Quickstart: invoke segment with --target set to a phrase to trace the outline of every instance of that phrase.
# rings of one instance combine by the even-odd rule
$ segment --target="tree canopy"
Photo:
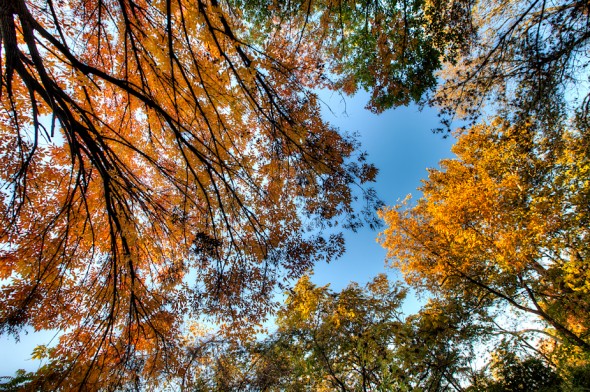
[[[457,58],[455,64],[447,64],[441,74],[442,83],[431,98],[430,102],[440,107],[444,124],[450,129],[453,119],[466,119],[468,125],[472,125],[486,115],[495,113],[514,122],[526,122],[533,118],[539,119],[539,127],[550,127],[559,122],[559,118],[569,117],[575,110],[588,114],[589,95],[590,91],[587,86],[588,70],[588,53],[590,40],[589,10],[587,2],[572,0],[521,0],[508,2],[459,0],[471,9],[471,21],[477,38],[471,41],[469,50]]]
[[[457,140],[452,150],[456,157],[441,161],[440,168],[432,169],[420,188],[421,196],[414,202],[407,200],[397,205],[383,209],[381,213],[388,227],[380,236],[380,241],[387,250],[391,265],[400,269],[410,285],[436,298],[457,300],[466,310],[471,309],[499,335],[512,338],[534,353],[534,358],[523,358],[504,352],[498,363],[492,366],[496,373],[483,386],[474,384],[470,390],[576,390],[585,388],[584,370],[576,377],[569,369],[573,366],[587,366],[590,353],[588,309],[588,236],[590,195],[588,191],[588,97],[589,11],[587,3],[572,1],[475,2],[472,21],[477,33],[467,53],[461,55],[441,71],[442,83],[429,99],[440,107],[444,125],[450,126],[453,119],[467,120],[453,133]]]
[[[477,302],[491,311],[503,312],[506,306],[514,311],[523,311],[539,317],[562,338],[588,352],[590,348],[588,337],[589,321],[587,317],[589,277],[587,273],[589,213],[588,165],[590,161],[587,128],[563,129],[558,140],[540,139],[530,126],[513,126],[498,118],[491,124],[476,125],[459,138],[452,150],[458,158],[442,161],[440,170],[431,170],[421,189],[423,195],[413,207],[401,205],[384,210],[383,215],[389,227],[382,235],[381,240],[392,263],[403,271],[408,282],[436,293],[459,297],[463,303]]]
[[[588,185],[588,98],[590,91],[584,80],[587,76],[589,27],[587,3],[561,2],[530,1],[511,4],[490,4],[473,13],[473,22],[478,29],[478,36],[468,54],[460,57],[455,65],[444,68],[444,81],[432,99],[442,106],[442,114],[456,114],[470,121],[456,132],[457,142],[453,149],[457,159],[442,160],[440,169],[432,169],[420,190],[424,193],[415,205],[405,203],[386,209],[381,213],[389,227],[380,238],[393,265],[402,268],[409,283],[443,295],[459,296],[465,304],[475,301],[492,312],[503,311],[503,306],[538,316],[560,337],[588,353],[587,286],[589,200]]]
[[[318,388],[363,389],[390,386],[460,390],[466,351],[454,356],[453,348],[469,343],[474,329],[486,329],[506,307],[539,317],[555,347],[542,353],[550,361],[587,361],[590,345],[588,246],[590,184],[588,124],[589,3],[581,0],[454,1],[280,0],[84,0],[0,0],[0,333],[20,334],[23,328],[58,331],[58,342],[51,347],[39,346],[33,354],[47,362],[36,374],[19,374],[13,384],[53,390],[163,387],[171,380],[199,380],[199,366],[210,353],[220,359],[208,374],[227,390],[255,351],[267,369],[307,376]],[[413,318],[401,319],[398,308],[405,291],[379,278],[364,290],[354,285],[337,295],[302,278],[279,313],[279,331],[267,343],[244,345],[267,315],[278,308],[274,296],[321,261],[337,259],[346,249],[341,230],[380,225],[374,213],[382,204],[368,184],[377,174],[353,136],[331,126],[320,116],[319,87],[351,94],[363,88],[372,94],[367,107],[375,112],[414,102],[438,105],[446,128],[457,118],[468,121],[457,133],[456,158],[444,161],[440,170],[431,170],[417,204],[385,208],[381,213],[389,227],[380,238],[393,265],[401,269],[409,283],[432,294],[431,302]],[[552,377],[552,372],[522,358],[510,357],[514,366],[499,369],[498,386],[523,369]],[[204,340],[198,322],[216,323],[223,338]],[[259,351],[275,352],[277,344],[289,353],[282,368]],[[267,380],[294,388],[302,379]]]
[[[183,380],[183,387],[207,392],[258,391],[425,391],[431,392],[446,391],[490,392],[499,391],[581,391],[588,387],[588,369],[583,366],[572,366],[568,375],[565,366],[556,368],[544,358],[522,349],[516,340],[495,338],[493,323],[477,319],[474,312],[460,301],[432,299],[416,314],[404,315],[401,306],[408,290],[399,282],[391,284],[383,274],[362,287],[354,282],[337,293],[326,286],[315,286],[306,275],[299,280],[279,310],[276,331],[256,341],[240,344],[232,341],[203,338],[195,353],[199,358],[191,369],[191,375]]]
[[[407,317],[402,314],[401,305],[408,291],[399,284],[390,283],[385,275],[379,275],[363,287],[353,283],[337,293],[325,286],[319,287],[313,284],[308,276],[301,277],[278,312],[277,330],[264,339],[241,347],[227,347],[221,353],[217,350],[215,364],[197,374],[194,383],[205,391],[240,391],[244,390],[269,391],[423,391],[456,390],[472,362],[474,338],[482,335],[483,329],[468,322],[462,309],[450,303],[432,302],[417,314]]]
[[[376,226],[375,209],[380,205],[375,193],[361,184],[374,179],[377,170],[366,161],[354,139],[321,120],[317,96],[311,89],[323,86],[353,92],[359,85],[374,91],[373,107],[377,110],[415,100],[435,85],[434,71],[441,67],[441,59],[457,49],[431,30],[423,3],[315,2],[274,3],[206,0],[150,1],[138,0],[104,1],[1,0],[0,5],[1,46],[0,197],[0,248],[2,289],[0,293],[0,331],[17,335],[23,327],[60,331],[59,344],[46,353],[54,365],[46,378],[53,388],[115,386],[135,375],[142,379],[177,371],[187,318],[213,317],[234,333],[258,324],[273,307],[273,289],[299,276],[317,261],[330,260],[341,254],[345,245],[337,230],[324,235],[322,229],[338,224],[354,229],[366,221]],[[359,196],[365,199],[366,210],[357,212],[352,205]]]

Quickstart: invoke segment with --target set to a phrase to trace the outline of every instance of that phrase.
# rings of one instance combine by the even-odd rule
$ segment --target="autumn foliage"
[[[36,347],[33,356],[46,362],[35,374],[19,373],[13,383],[34,390],[91,390],[189,388],[228,390],[248,379],[249,388],[371,389],[376,388],[461,389],[467,377],[476,386],[479,375],[466,373],[475,337],[508,331],[493,329],[497,314],[511,308],[542,321],[543,349],[522,338],[553,366],[581,370],[590,361],[588,240],[590,185],[587,72],[590,31],[588,1],[409,1],[125,0],[0,0],[0,332],[17,336],[26,328],[56,331],[56,344]],[[362,88],[370,92],[369,109],[376,112],[417,101],[439,106],[443,125],[449,129],[455,119],[468,120],[456,134],[455,156],[431,171],[417,202],[381,209],[388,227],[379,239],[408,283],[431,297],[419,314],[404,319],[399,310],[406,290],[379,277],[365,288],[353,285],[338,294],[312,284],[306,275],[317,262],[334,260],[345,251],[341,230],[381,224],[374,212],[383,205],[368,185],[377,174],[354,138],[321,119],[318,87],[352,94]],[[530,368],[557,383],[573,378],[500,349],[512,366],[493,365],[506,381],[481,381],[486,385],[509,385],[512,375]],[[278,309],[278,332],[256,343],[253,335],[267,316]],[[282,308],[276,296],[299,279]],[[264,379],[270,368],[278,377]],[[214,335],[204,325],[216,325]]]
[[[587,268],[588,204],[589,191],[587,173],[590,160],[586,129],[562,129],[561,135],[553,140],[537,138],[530,126],[512,126],[497,118],[492,124],[476,126],[460,137],[453,149],[458,158],[442,161],[440,170],[431,170],[422,187],[423,196],[412,207],[406,203],[382,211],[389,228],[380,236],[393,265],[401,269],[411,284],[443,295],[461,299],[464,304],[475,303],[492,311],[504,312],[506,307],[530,313],[542,319],[560,336],[588,352],[590,346],[586,337],[590,326],[586,310],[589,304],[587,294],[590,281]]]
[[[257,324],[272,307],[273,289],[285,279],[297,278],[317,260],[329,260],[342,253],[343,245],[340,234],[322,235],[321,228],[338,220],[356,228],[363,219],[351,207],[354,197],[351,186],[372,180],[376,171],[357,154],[355,142],[320,119],[317,98],[309,89],[320,75],[313,67],[310,43],[297,50],[285,44],[288,37],[257,45],[240,40],[246,27],[241,15],[227,4],[199,1],[68,2],[5,0],[0,3],[2,40],[1,181],[0,226],[2,290],[1,294],[0,331],[17,334],[23,326],[60,331],[59,344],[46,354],[55,362],[46,380],[68,389],[87,384],[90,388],[177,371],[185,319],[207,316],[223,319],[230,330]],[[378,203],[374,194],[364,189],[369,215]]]

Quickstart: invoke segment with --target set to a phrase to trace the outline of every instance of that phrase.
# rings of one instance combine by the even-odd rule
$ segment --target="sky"
[[[360,93],[353,97],[346,97],[344,102],[339,94],[322,93],[321,97],[327,104],[322,112],[325,119],[340,129],[359,133],[362,149],[368,153],[368,161],[374,163],[379,170],[374,187],[382,201],[389,206],[394,206],[411,193],[415,200],[421,194],[416,190],[421,184],[421,179],[427,178],[427,168],[437,168],[440,160],[452,156],[450,149],[453,143],[453,137],[443,138],[443,134],[435,134],[431,130],[440,126],[435,109],[425,107],[421,112],[416,105],[389,110],[378,115],[365,109],[369,94]],[[381,229],[374,231],[366,227],[356,233],[345,232],[346,246],[347,250],[343,257],[329,264],[317,264],[311,281],[319,285],[329,284],[332,289],[338,291],[353,281],[362,285],[368,282],[379,273],[385,272],[392,278],[401,278],[400,274],[385,266],[386,251],[375,241]],[[409,301],[410,305],[416,301]]]
[[[427,177],[427,168],[436,168],[440,160],[451,156],[450,148],[453,142],[451,137],[445,139],[439,134],[433,134],[431,130],[439,126],[435,109],[426,108],[421,111],[415,106],[405,107],[387,111],[377,116],[364,108],[368,100],[367,93],[360,93],[353,97],[342,97],[339,93],[320,92],[320,97],[324,102],[322,114],[327,121],[344,131],[358,132],[362,150],[368,152],[368,161],[373,162],[380,171],[373,186],[386,205],[394,205],[409,194],[419,198],[419,192],[415,189],[420,186],[420,180]],[[401,278],[400,273],[385,267],[385,250],[375,241],[379,232],[363,228],[354,233],[345,231],[346,251],[341,258],[329,264],[317,264],[311,281],[319,285],[330,284],[331,289],[339,291],[353,281],[363,285],[380,273],[385,272],[392,278]],[[17,369],[36,370],[39,362],[30,359],[34,347],[39,344],[47,344],[54,337],[54,333],[35,333],[30,330],[28,334],[21,334],[19,342],[15,342],[14,338],[5,336],[0,337],[0,377],[12,375]],[[419,301],[414,298],[408,298],[403,311],[410,313],[417,311]]]

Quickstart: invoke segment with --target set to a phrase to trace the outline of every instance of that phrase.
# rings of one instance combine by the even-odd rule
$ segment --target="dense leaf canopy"
[[[400,284],[391,284],[384,275],[379,275],[364,287],[353,283],[339,292],[314,285],[307,276],[301,277],[278,312],[277,330],[263,340],[242,346],[223,345],[209,341],[207,351],[215,360],[202,367],[194,375],[193,384],[204,391],[241,391],[245,390],[266,391],[422,391],[457,390],[473,361],[473,342],[484,330],[469,323],[469,316],[453,303],[430,302],[418,314],[407,317],[403,316],[401,306],[407,292]]]
[[[433,292],[460,298],[465,304],[475,301],[493,311],[497,302],[539,316],[562,337],[589,352],[588,330],[590,326],[587,312],[590,277],[587,270],[589,253],[587,241],[590,217],[588,208],[590,196],[588,184],[589,144],[586,129],[564,129],[558,140],[537,139],[530,126],[514,127],[499,119],[492,124],[476,126],[460,137],[453,149],[458,158],[443,161],[441,170],[432,170],[421,188],[423,195],[414,207],[406,208],[402,205],[384,211],[384,217],[389,226],[381,238],[392,262],[404,272],[407,280],[418,287],[424,287]]]
[[[2,45],[0,135],[0,246],[2,290],[0,294],[0,331],[17,334],[25,326],[60,332],[59,343],[45,354],[53,361],[45,378],[56,388],[115,386],[136,376],[142,380],[179,371],[186,319],[210,316],[225,323],[224,330],[239,333],[260,322],[272,307],[273,289],[308,270],[316,261],[333,259],[344,251],[343,237],[334,230],[324,236],[321,229],[338,224],[355,229],[366,219],[375,226],[378,201],[372,190],[356,186],[373,179],[377,170],[357,150],[356,142],[320,119],[318,98],[310,89],[322,86],[353,92],[359,85],[374,90],[372,106],[376,110],[417,99],[436,84],[433,72],[440,67],[446,43],[434,29],[431,33],[423,3],[316,2],[270,3],[207,0],[155,1],[135,0],[103,1],[1,0],[0,23]],[[366,210],[360,213],[351,207],[359,195],[366,199]]]
[[[588,311],[588,238],[590,194],[588,188],[588,101],[590,93],[587,82],[590,29],[587,3],[559,1],[522,1],[509,4],[491,2],[473,14],[473,22],[478,30],[478,37],[468,54],[460,57],[454,66],[447,66],[443,73],[444,82],[433,96],[433,101],[441,105],[443,114],[456,114],[472,122],[456,132],[457,144],[452,148],[457,158],[442,161],[440,170],[431,170],[421,189],[423,195],[415,205],[408,203],[384,210],[383,215],[389,227],[380,238],[393,264],[403,270],[409,283],[442,295],[458,296],[466,305],[474,301],[492,312],[505,311],[499,302],[514,310],[536,315],[561,338],[586,352],[590,351]]]
[[[59,341],[49,348],[39,345],[33,356],[47,360],[37,374],[20,374],[13,382],[44,390],[152,388],[198,379],[198,364],[208,363],[199,322],[208,321],[219,325],[221,355],[228,349],[239,358],[250,355],[233,338],[247,339],[276,305],[272,296],[308,271],[317,262],[337,258],[345,249],[340,229],[379,224],[374,212],[381,206],[374,191],[363,184],[374,180],[378,169],[367,162],[354,137],[337,130],[321,118],[317,87],[353,93],[362,87],[372,94],[368,108],[376,112],[413,102],[438,104],[447,128],[456,117],[468,120],[466,128],[457,133],[456,159],[444,161],[440,170],[432,170],[417,205],[382,210],[389,227],[381,238],[394,265],[400,267],[410,283],[436,296],[414,319],[402,320],[397,313],[403,291],[377,280],[365,291],[353,286],[336,296],[302,279],[279,316],[280,328],[275,340],[296,353],[285,363],[323,388],[370,388],[385,384],[460,389],[457,373],[464,357],[453,356],[449,344],[471,337],[436,325],[490,322],[502,303],[539,317],[548,328],[543,333],[578,354],[590,352],[588,245],[590,176],[588,126],[589,3],[581,0],[457,1],[233,0],[0,0],[0,333],[18,334],[26,327],[57,331]],[[409,363],[428,359],[414,381],[396,378]],[[397,326],[424,348],[411,356]],[[304,362],[311,355],[318,366],[308,371]],[[392,306],[380,310],[375,297]],[[372,357],[362,346],[384,355]],[[546,357],[566,352],[545,350]],[[339,306],[349,315],[337,318]],[[395,351],[387,339],[398,339]],[[489,113],[493,118],[474,124]]]

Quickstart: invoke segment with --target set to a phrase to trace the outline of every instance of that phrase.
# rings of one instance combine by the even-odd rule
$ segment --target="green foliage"
[[[562,345],[546,345],[537,351],[524,351],[521,339],[496,341],[494,325],[475,302],[466,303],[461,299],[430,299],[418,313],[404,317],[400,308],[407,291],[399,283],[393,284],[381,275],[364,287],[352,284],[339,292],[333,292],[328,286],[318,287],[306,276],[302,277],[289,294],[279,312],[276,331],[260,340],[241,343],[228,339],[205,338],[189,352],[192,366],[177,384],[185,388],[204,392],[257,391],[456,391],[483,392],[512,391],[583,391],[588,384],[588,368],[582,356],[564,352]],[[562,363],[555,365],[558,354],[563,357]],[[486,354],[485,347],[493,351]]]
[[[523,359],[518,358],[515,353],[508,351],[499,351],[493,358],[491,365],[491,370],[494,380],[485,390],[490,392],[495,391],[519,391],[542,392],[557,391],[561,390],[562,379],[544,362],[538,358],[530,357]]]
[[[30,383],[34,378],[34,373],[27,372],[22,369],[16,371],[15,376],[6,376],[0,377],[0,391],[5,392],[15,392],[24,390]]]
[[[315,287],[306,276],[301,279],[287,299],[285,305],[278,313],[278,331],[267,344],[273,346],[277,343],[291,356],[292,372],[288,381],[305,380],[308,386],[315,390],[344,388],[352,390],[364,388],[374,388],[386,384],[401,386],[397,375],[402,370],[393,363],[391,347],[395,335],[403,326],[400,314],[400,306],[406,294],[404,289],[392,285],[381,275],[364,288],[352,284],[339,293],[333,293],[326,287]]]
[[[565,383],[564,390],[574,392],[590,391],[590,365],[587,364],[568,369],[568,379]]]
[[[563,390],[564,382],[558,374],[541,359],[534,357],[519,358],[513,351],[508,351],[501,349],[495,352],[486,372],[482,371],[475,383],[471,384],[466,390],[468,392],[499,392],[503,391],[542,392],[558,392]]]
[[[375,112],[418,101],[438,84],[434,73],[442,67],[443,61],[454,61],[470,44],[473,35],[469,2],[434,2],[421,0],[393,1],[378,2],[365,0],[345,1],[322,0],[275,1],[270,0],[250,1],[233,0],[231,5],[245,11],[246,19],[255,26],[251,34],[260,47],[267,47],[278,40],[293,42],[295,47],[305,46],[312,42],[317,45],[316,60],[310,67],[318,67],[324,72],[317,83],[328,88],[339,89],[351,95],[361,87],[372,93],[368,107]]]
[[[398,285],[390,283],[383,274],[364,287],[352,284],[336,294],[327,287],[317,287],[305,276],[298,282],[279,312],[276,332],[261,341],[245,345],[242,350],[227,350],[216,363],[230,364],[223,367],[214,366],[213,374],[201,374],[210,391],[223,390],[232,391],[245,390],[288,391],[392,391],[439,391],[458,388],[472,360],[472,347],[477,337],[482,337],[484,330],[468,320],[469,316],[458,305],[433,300],[418,314],[405,318],[401,315],[401,305],[407,291]]]

